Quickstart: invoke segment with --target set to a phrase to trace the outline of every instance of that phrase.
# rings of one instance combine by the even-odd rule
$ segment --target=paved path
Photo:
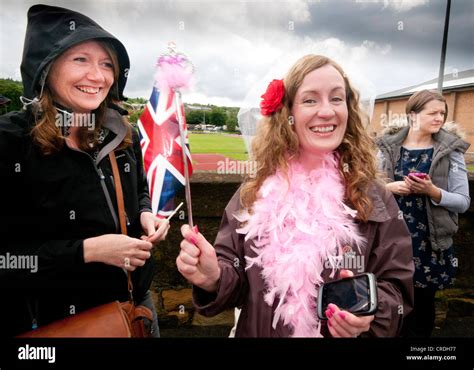
[[[218,167],[218,162],[222,161],[225,162],[227,157],[221,154],[196,154],[192,153],[193,167],[194,171],[217,171]],[[235,160],[231,159],[227,159],[228,163],[233,162],[231,161],[238,162]]]

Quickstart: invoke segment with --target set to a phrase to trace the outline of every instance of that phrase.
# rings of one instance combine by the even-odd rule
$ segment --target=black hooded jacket
[[[96,161],[87,153],[64,146],[58,153],[44,156],[32,142],[30,131],[36,122],[30,110],[10,113],[0,117],[0,293],[2,297],[0,307],[0,336],[11,336],[30,330],[34,318],[41,325],[97,305],[115,300],[127,301],[127,275],[121,268],[99,263],[84,263],[83,243],[85,239],[105,234],[120,233],[115,190],[108,153],[119,146],[126,134],[127,128],[117,110],[108,109],[103,125],[109,132],[101,146]],[[128,57],[122,44],[87,17],[65,9],[40,5],[30,8],[22,69],[25,95],[31,98],[38,95],[42,72],[47,64],[74,44],[90,39],[105,38],[113,44],[118,53],[121,71],[128,70]],[[129,236],[139,237],[141,233],[140,212],[151,210],[138,135],[133,129],[133,145],[123,150],[115,150],[123,188]],[[153,273],[152,258],[145,265],[133,272],[135,301],[140,301],[150,286]],[[122,97],[126,74],[121,73],[117,94]],[[71,22],[75,22],[73,33],[69,30]]]

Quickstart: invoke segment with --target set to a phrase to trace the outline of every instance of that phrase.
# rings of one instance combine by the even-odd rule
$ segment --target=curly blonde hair
[[[256,164],[256,171],[255,176],[246,179],[241,190],[240,199],[243,207],[251,209],[253,204],[258,199],[258,191],[266,178],[274,174],[279,169],[287,174],[289,160],[297,156],[300,149],[299,140],[293,125],[289,124],[294,98],[306,75],[315,70],[329,64],[339,71],[344,80],[347,98],[348,118],[347,127],[342,142],[336,150],[340,154],[339,170],[344,179],[346,188],[345,201],[357,210],[357,217],[366,223],[373,208],[372,202],[369,196],[369,189],[371,184],[380,179],[377,168],[375,144],[365,129],[363,121],[368,124],[368,117],[364,116],[359,106],[359,94],[352,86],[349,80],[340,66],[329,58],[318,55],[308,55],[298,60],[289,71],[284,79],[285,92],[282,109],[267,117],[263,117],[259,124],[256,136],[252,143],[252,159]]]
[[[59,152],[65,144],[66,137],[64,136],[60,127],[57,123],[58,112],[53,99],[51,91],[46,83],[44,87],[43,93],[39,101],[33,109],[36,122],[30,133],[33,142],[40,150],[43,155],[50,155]],[[112,61],[114,74],[114,83],[111,87],[108,95],[104,101],[92,113],[96,116],[94,130],[91,130],[87,127],[81,127],[79,134],[79,149],[89,152],[95,149],[98,143],[98,137],[99,131],[105,118],[107,107],[114,102],[111,93],[117,89],[117,83],[119,75],[119,64],[116,52],[113,46],[103,41],[96,41],[104,48],[109,55]],[[129,122],[125,118],[121,118],[123,123],[127,129],[127,134],[117,149],[123,149],[132,144],[132,128]]]

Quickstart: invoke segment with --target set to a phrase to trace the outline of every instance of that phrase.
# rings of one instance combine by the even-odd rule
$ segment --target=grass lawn
[[[474,171],[474,164],[468,164],[467,167],[468,171]]]
[[[227,136],[224,134],[189,134],[191,156],[193,153],[212,154],[221,154],[233,159],[240,160],[247,160],[248,157],[243,139],[241,137]]]

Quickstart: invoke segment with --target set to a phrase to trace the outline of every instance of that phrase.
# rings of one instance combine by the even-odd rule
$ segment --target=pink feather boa
[[[234,216],[244,225],[237,232],[246,235],[246,240],[253,239],[257,256],[252,258],[246,256],[247,269],[255,265],[262,267],[262,275],[266,285],[265,302],[272,307],[275,299],[279,299],[279,303],[274,313],[273,329],[280,319],[291,328],[293,337],[320,337],[320,323],[316,313],[318,288],[323,281],[321,276],[326,262],[332,267],[331,278],[335,274],[337,264],[342,257],[341,247],[349,244],[360,248],[366,242],[359,232],[353,218],[357,212],[343,204],[345,189],[338,168],[337,154],[328,152],[325,156],[321,166],[308,174],[298,162],[290,163],[288,171],[289,185],[284,174],[280,171],[266,179],[259,190],[259,198],[253,205],[253,214],[243,211]]]

